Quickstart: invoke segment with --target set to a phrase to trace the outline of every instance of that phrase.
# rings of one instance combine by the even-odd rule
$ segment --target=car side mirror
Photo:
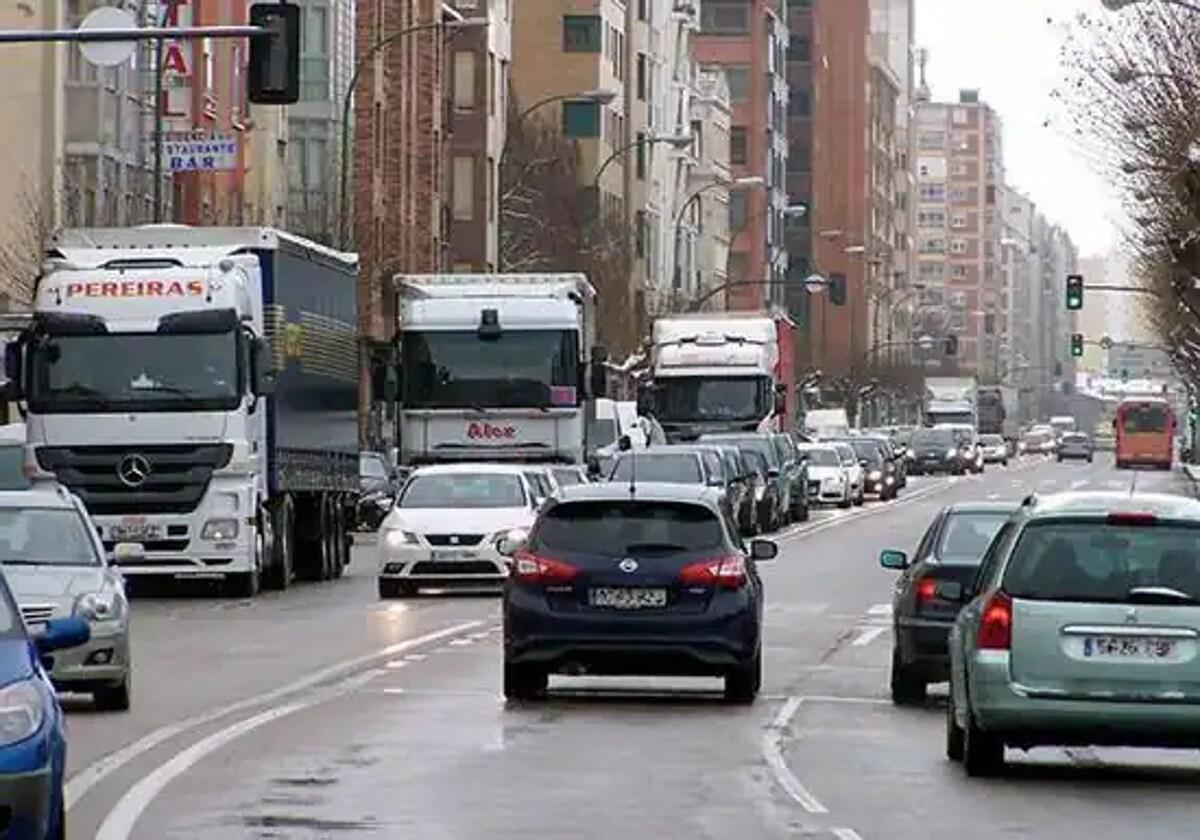
[[[780,474],[780,469],[772,467],[768,469],[767,473],[768,477],[773,478],[777,478]]]
[[[254,338],[253,343],[253,369],[252,392],[255,397],[263,397],[271,395],[275,389],[275,381],[274,374],[271,368],[271,360],[268,342],[261,338]]]
[[[883,568],[895,570],[903,570],[909,566],[907,555],[903,551],[892,549],[886,549],[880,553],[880,564]]]
[[[594,455],[589,455],[586,461],[586,467],[589,477],[595,478],[601,474],[601,465],[598,457]]]
[[[7,381],[5,388],[6,395],[11,401],[21,398],[21,387],[23,355],[23,346],[21,341],[17,340],[6,343],[5,349],[5,374]]]
[[[762,539],[752,539],[750,546],[750,550],[751,558],[757,562],[767,562],[775,559],[778,554],[778,547],[776,543],[770,540]]]
[[[38,654],[45,655],[59,650],[77,647],[86,644],[90,639],[90,626],[85,619],[78,617],[52,619],[46,623],[44,629],[33,637]]]
[[[137,562],[145,558],[145,548],[143,544],[132,542],[122,542],[115,545],[113,551],[113,560],[115,564],[119,566],[126,563]]]

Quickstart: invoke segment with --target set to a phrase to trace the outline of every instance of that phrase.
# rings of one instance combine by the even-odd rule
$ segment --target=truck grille
[[[232,445],[183,445],[46,447],[36,450],[40,468],[54,472],[59,481],[78,495],[92,515],[188,513],[196,509],[205,493],[213,471],[227,465],[232,455]],[[143,474],[140,482],[128,481]]]
[[[53,605],[21,605],[20,610],[23,618],[27,626],[45,623],[50,620],[53,616],[55,608]]]
[[[430,545],[442,547],[447,546],[474,546],[483,540],[483,534],[429,534],[425,537]]]

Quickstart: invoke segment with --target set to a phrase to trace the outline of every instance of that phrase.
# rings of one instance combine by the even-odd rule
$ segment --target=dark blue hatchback
[[[509,699],[530,699],[544,695],[550,674],[723,676],[727,700],[752,703],[760,687],[763,590],[756,563],[775,557],[775,543],[754,539],[747,550],[715,490],[687,485],[639,484],[633,491],[626,481],[567,488],[543,509],[523,546],[502,545],[512,556],[512,570],[504,592],[504,692]]]
[[[66,739],[63,714],[42,662],[53,651],[85,644],[89,637],[89,626],[81,617],[49,621],[41,634],[34,636],[27,631],[7,584],[0,574],[0,840],[48,840],[65,837],[63,789],[66,759]]]

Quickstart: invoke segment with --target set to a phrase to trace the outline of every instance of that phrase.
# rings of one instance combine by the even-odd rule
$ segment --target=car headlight
[[[755,487],[754,495],[756,501],[761,501],[765,498],[766,489],[765,485],[760,484]]]
[[[517,544],[524,543],[528,538],[528,530],[523,528],[510,528],[498,531],[491,535],[487,540],[487,544],[497,547],[502,540],[507,539],[512,543]]]
[[[384,535],[384,543],[386,547],[393,549],[398,549],[407,546],[412,546],[419,545],[419,539],[417,535],[411,532],[400,529],[388,529]]]
[[[40,729],[44,718],[44,704],[42,695],[32,680],[25,680],[0,688],[0,746],[8,746],[30,737]]]
[[[882,471],[878,470],[872,470],[868,476],[869,480],[874,481],[878,481],[882,479],[883,475]]]
[[[237,519],[232,518],[208,519],[204,524],[201,531],[201,539],[218,541],[235,539],[239,532],[239,524]]]
[[[953,458],[958,455],[958,451],[952,448],[947,451],[945,457],[949,459],[949,458]]]
[[[114,589],[104,589],[97,592],[83,594],[76,599],[73,611],[73,615],[84,618],[90,622],[109,621],[119,619],[123,609],[121,600]]]

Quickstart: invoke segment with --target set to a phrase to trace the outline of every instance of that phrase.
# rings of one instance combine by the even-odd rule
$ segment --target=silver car
[[[62,691],[91,693],[98,709],[108,711],[126,710],[130,707],[131,667],[129,636],[129,609],[122,575],[108,562],[97,531],[79,499],[64,488],[42,484],[27,491],[0,491],[0,565],[30,633],[36,636],[49,620],[75,616],[87,619],[92,630],[88,644],[56,652],[46,663],[52,683]],[[141,546],[118,545],[117,555],[140,554]]]

